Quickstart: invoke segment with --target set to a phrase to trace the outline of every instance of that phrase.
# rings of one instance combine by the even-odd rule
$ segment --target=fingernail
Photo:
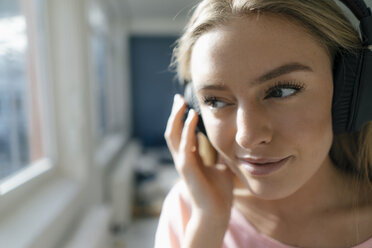
[[[179,96],[177,93],[175,96],[174,94],[174,99],[172,108],[172,112],[176,112],[174,111],[179,107],[177,106],[179,101]]]
[[[179,94],[175,94],[174,97],[174,102],[177,102],[178,101],[180,97]]]
[[[191,152],[196,152],[197,149],[196,146],[192,146],[191,148]]]
[[[183,102],[181,96],[178,94],[177,93],[174,97],[174,105],[175,109],[179,109],[183,104]]]
[[[188,115],[189,118],[192,118],[195,114],[196,113],[194,109],[190,109]]]
[[[190,109],[187,114],[186,121],[185,119],[185,124],[188,125],[191,121],[194,115],[195,111],[192,109]]]

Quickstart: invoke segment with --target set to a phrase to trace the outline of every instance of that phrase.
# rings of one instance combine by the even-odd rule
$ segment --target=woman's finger
[[[179,94],[175,94],[174,101],[171,113],[167,123],[167,126],[164,135],[165,138],[168,146],[172,153],[178,151],[180,141],[183,127],[183,118],[185,110],[186,105],[184,100]]]
[[[179,157],[178,155],[179,160],[177,164],[179,171],[186,176],[190,171],[195,177],[195,172],[200,173],[200,166],[202,162],[198,153],[198,146],[197,137],[195,132],[198,120],[198,117],[194,109],[190,109],[189,113],[185,122],[184,128],[182,132],[181,139],[179,147]]]

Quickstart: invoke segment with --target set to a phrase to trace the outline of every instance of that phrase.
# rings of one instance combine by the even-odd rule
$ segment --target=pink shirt
[[[186,186],[182,183],[177,183],[172,189],[166,198],[164,202],[155,238],[155,248],[176,248],[181,247],[183,236],[189,219],[191,214],[191,207],[188,199]],[[284,244],[260,233],[253,227],[237,209],[233,207],[232,210],[229,225],[224,237],[223,248],[240,248],[244,247],[261,248],[295,248],[295,247]],[[352,248],[372,248],[372,237],[370,239]]]

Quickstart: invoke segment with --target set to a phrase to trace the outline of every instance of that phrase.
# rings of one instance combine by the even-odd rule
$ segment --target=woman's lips
[[[292,156],[287,156],[289,157],[279,158],[238,158],[238,159],[242,165],[242,167],[252,175],[257,176],[261,176],[268,175],[278,170],[283,166],[290,160]]]

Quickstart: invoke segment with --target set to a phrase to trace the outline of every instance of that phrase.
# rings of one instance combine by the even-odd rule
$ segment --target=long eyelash
[[[207,105],[209,105],[214,102],[218,101],[217,97],[211,96],[203,96],[202,98],[202,102]]]
[[[294,89],[298,91],[303,90],[305,86],[304,84],[299,82],[293,81],[294,82],[289,81],[285,82],[279,81],[272,86],[270,86],[266,91],[265,89],[265,94],[268,94],[275,90],[286,88],[289,88]]]

